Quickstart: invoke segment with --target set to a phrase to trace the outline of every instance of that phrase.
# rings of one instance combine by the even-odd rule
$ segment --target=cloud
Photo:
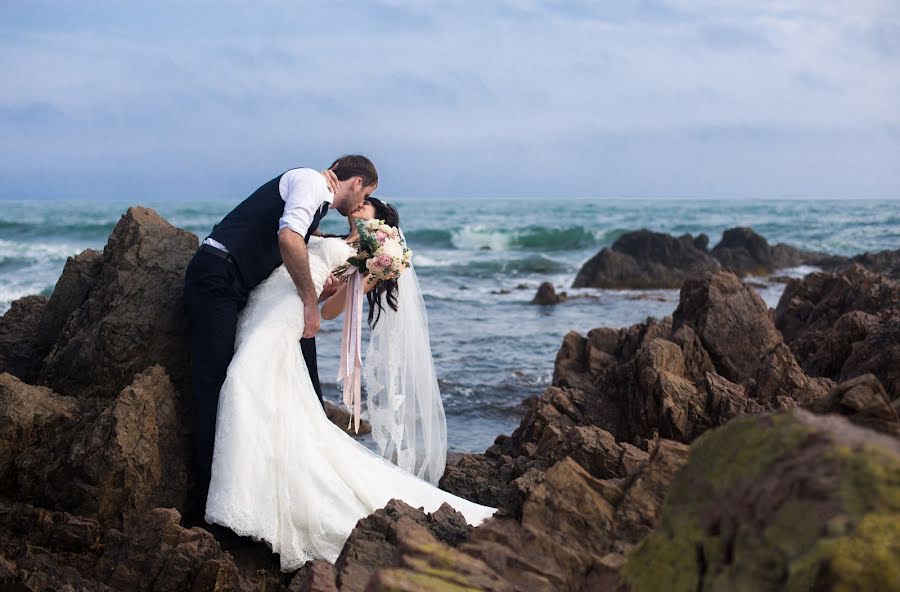
[[[746,4],[721,0],[640,0],[612,3],[512,0],[494,3],[418,1],[348,2],[119,2],[91,0],[79,3],[6,1],[0,11],[0,197],[15,197],[32,190],[34,174],[65,176],[65,187],[79,195],[117,196],[129,175],[141,177],[138,197],[229,196],[295,165],[326,166],[337,153],[369,152],[380,167],[385,195],[658,195],[778,193],[900,195],[900,174],[883,164],[898,153],[899,139],[885,130],[900,129],[900,55],[894,39],[900,18],[896,3],[876,1],[822,3],[802,0]],[[854,171],[861,167],[878,178],[862,179]]]

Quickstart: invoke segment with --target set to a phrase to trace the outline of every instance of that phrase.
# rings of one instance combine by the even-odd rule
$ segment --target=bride
[[[369,321],[374,327],[366,357],[367,404],[379,455],[353,439],[327,418],[314,390],[298,344],[303,332],[302,302],[283,264],[253,291],[239,321],[234,354],[219,398],[211,479],[204,520],[227,527],[240,535],[266,541],[280,558],[282,572],[297,570],[308,560],[321,559],[334,563],[358,520],[385,506],[393,497],[431,513],[445,502],[462,513],[469,524],[476,525],[494,513],[496,509],[476,504],[435,487],[445,464],[446,436],[443,413],[428,344],[427,321],[414,269],[408,269],[393,283],[364,282],[370,306]],[[352,231],[349,237],[310,237],[308,245],[310,272],[318,295],[330,273],[355,253]],[[354,217],[399,222],[394,209],[373,198],[362,206]],[[344,305],[346,287],[342,287],[323,305],[323,318],[334,318]]]

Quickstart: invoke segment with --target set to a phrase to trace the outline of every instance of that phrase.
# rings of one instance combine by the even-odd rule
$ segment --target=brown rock
[[[761,360],[782,338],[769,316],[767,307],[759,295],[751,288],[743,284],[732,273],[720,272],[689,279],[682,288],[680,302],[673,316],[674,328],[689,325],[697,335],[719,374],[734,382],[743,383],[753,379]]]
[[[134,375],[153,365],[162,365],[183,391],[187,386],[189,363],[187,329],[182,296],[185,269],[198,244],[196,236],[172,226],[151,209],[135,207],[129,209],[114,229],[98,263],[93,256],[85,256],[84,261],[70,261],[71,278],[61,283],[61,295],[48,303],[52,313],[45,324],[46,328],[62,327],[45,360],[40,373],[41,380],[56,390],[71,394],[113,396],[128,384]],[[71,310],[63,323],[60,319]]]
[[[182,419],[177,407],[177,394],[163,369],[157,366],[135,377],[135,381],[104,407],[56,395],[47,389],[25,385],[4,374],[0,395],[12,404],[29,395],[41,409],[40,413],[27,411],[15,417],[16,435],[10,446],[15,461],[5,472],[3,493],[18,499],[75,513],[119,527],[143,515],[148,509],[162,505],[184,507],[187,493],[187,445],[183,436]]]
[[[841,380],[871,372],[885,385],[889,394],[895,398],[900,396],[900,373],[897,362],[900,351],[897,341],[900,320],[900,284],[856,265],[838,273],[815,273],[789,283],[775,311],[775,321],[804,370],[812,375]]]
[[[517,497],[509,485],[520,473],[516,468],[514,459],[509,456],[496,453],[490,455],[486,454],[471,453],[463,455],[454,462],[448,460],[445,472],[439,483],[440,488],[480,504],[500,508],[505,512],[516,505]]]
[[[531,303],[539,305],[552,305],[564,302],[567,298],[566,294],[564,293],[557,294],[553,284],[549,282],[543,282],[539,287]]]
[[[688,234],[677,238],[643,229],[622,235],[610,248],[605,248],[584,264],[577,274],[572,287],[587,287],[617,289],[643,289],[676,288],[691,274],[717,270],[719,266],[715,260],[695,243],[695,239]]]
[[[13,302],[10,309],[0,318],[0,373],[6,372],[18,376],[28,376],[33,374],[40,357],[38,341],[38,324],[48,299],[41,296],[27,296]]]
[[[309,562],[296,573],[292,579],[288,588],[288,592],[339,592],[336,583],[336,576],[333,565],[323,560],[317,560]]]
[[[829,271],[842,271],[848,268],[854,264],[860,265],[871,271],[895,280],[900,280],[900,249],[893,250],[885,250],[877,252],[868,252],[857,255],[848,260],[845,258],[836,258],[823,262],[818,263],[819,266]]]
[[[199,528],[185,529],[178,525],[180,516],[175,510],[159,508],[147,512],[132,530],[122,531],[108,528],[96,521],[0,499],[0,554],[16,567],[15,574],[0,575],[3,588],[22,590],[131,590],[135,591],[202,590],[278,590],[277,582],[263,575],[251,574],[249,579],[242,578],[230,557],[221,550],[212,535]]]
[[[371,424],[366,420],[361,418],[358,432],[355,431],[351,425],[351,413],[346,408],[324,401],[324,407],[326,415],[330,421],[345,431],[345,433],[354,437],[371,433]]]
[[[810,408],[819,413],[836,413],[846,417],[856,424],[892,435],[900,437],[900,418],[884,388],[873,374],[865,374],[836,385],[825,397]]]
[[[897,305],[900,300],[900,285],[865,269],[857,264],[840,273],[814,273],[790,282],[786,287],[775,310],[775,322],[787,342],[792,344],[805,333],[830,327],[843,315],[852,311],[861,311],[873,315]]]
[[[475,590],[493,592],[511,592],[516,589],[508,582],[501,578],[483,562],[441,543],[423,529],[416,529],[410,531],[400,544],[401,559],[398,568],[377,570],[366,590],[370,592],[431,592],[435,590]]]
[[[40,349],[41,361],[58,340],[70,316],[81,307],[93,288],[102,269],[104,257],[102,252],[91,249],[87,249],[78,255],[68,258],[62,273],[44,310],[37,327]]]
[[[58,395],[47,388],[27,385],[11,374],[0,374],[0,493],[14,497],[18,492],[15,464],[20,464],[23,451],[39,445],[64,426],[68,426],[76,420],[80,407],[76,399]]]
[[[749,395],[761,403],[773,408],[773,403],[777,406],[780,399],[791,399],[801,405],[808,405],[825,396],[830,389],[834,386],[834,382],[826,378],[810,378],[803,372],[790,349],[783,343],[778,343],[766,356],[760,365],[753,385],[750,389]]]
[[[656,526],[661,505],[670,483],[687,458],[687,446],[663,440],[650,458],[625,480],[599,480],[592,477],[577,463],[569,459],[562,460],[548,471],[545,478],[533,491],[523,506],[521,523],[508,519],[492,519],[475,530],[460,550],[479,559],[520,590],[586,590],[615,589],[619,569],[627,552]]]
[[[866,335],[862,341],[854,344],[852,352],[843,365],[840,375],[840,379],[846,379],[867,373],[871,373],[881,381],[891,399],[896,400],[900,399],[900,315],[886,319]]]
[[[439,540],[454,544],[468,537],[470,529],[463,516],[445,504],[432,514],[426,514],[420,509],[415,509],[398,500],[391,500],[384,508],[359,521],[344,546],[335,566],[338,587],[343,592],[363,592],[375,571],[380,568],[398,566],[401,544],[414,530],[429,532]]]
[[[719,244],[710,252],[725,268],[738,275],[768,275],[781,268],[803,265],[816,265],[826,261],[835,261],[834,256],[808,251],[782,244],[770,246],[766,239],[749,228],[737,227],[725,231]]]

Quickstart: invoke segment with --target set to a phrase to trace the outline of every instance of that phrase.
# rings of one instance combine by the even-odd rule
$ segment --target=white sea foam
[[[36,243],[18,242],[0,239],[0,261],[7,260],[18,260],[30,263],[43,263],[55,260],[64,260],[69,256],[77,255],[84,248],[70,243]]]
[[[455,247],[462,250],[480,250],[487,249],[497,251],[507,250],[510,246],[513,238],[509,232],[501,229],[494,225],[476,224],[465,226],[452,232],[452,242]]]

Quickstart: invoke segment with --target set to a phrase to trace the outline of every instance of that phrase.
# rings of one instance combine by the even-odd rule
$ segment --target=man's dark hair
[[[373,163],[366,157],[359,155],[344,155],[336,160],[328,169],[332,170],[340,181],[344,181],[352,177],[357,176],[361,177],[364,186],[369,186],[378,183],[378,173]]]

